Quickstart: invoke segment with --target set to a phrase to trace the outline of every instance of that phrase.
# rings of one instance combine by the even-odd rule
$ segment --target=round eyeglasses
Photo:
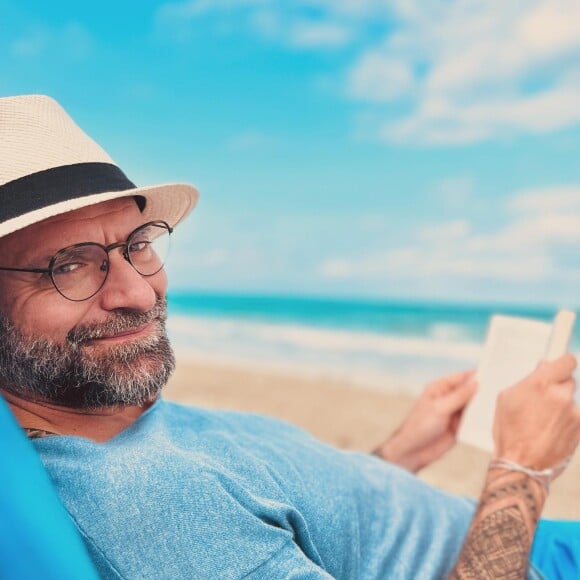
[[[114,249],[121,248],[124,259],[131,264],[136,271],[144,277],[153,276],[163,268],[169,251],[170,237],[173,230],[165,221],[153,221],[142,225],[130,233],[126,241],[114,243],[107,246],[94,242],[85,242],[72,245],[59,250],[50,260],[48,267],[31,269],[0,267],[0,270],[37,273],[49,276],[56,290],[64,297],[72,301],[82,301],[90,299],[105,285],[110,269],[109,253]]]

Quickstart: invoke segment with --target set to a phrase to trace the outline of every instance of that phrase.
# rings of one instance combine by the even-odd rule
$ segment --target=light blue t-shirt
[[[186,407],[159,400],[130,427],[105,444],[78,437],[58,436],[35,440],[35,445],[63,501],[83,537],[99,573],[106,579],[268,579],[419,579],[444,578],[456,560],[473,514],[473,502],[435,490],[404,470],[371,456],[337,450],[282,422],[261,416]]]

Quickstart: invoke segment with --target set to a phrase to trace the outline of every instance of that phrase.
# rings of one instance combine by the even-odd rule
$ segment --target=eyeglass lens
[[[109,267],[109,257],[107,251],[100,245],[88,242],[62,249],[54,257],[51,268],[51,276],[56,289],[65,297],[74,301],[86,300],[96,294],[104,284],[108,275]],[[163,268],[169,249],[170,234],[166,225],[162,223],[151,223],[143,226],[132,233],[125,246],[121,246],[125,257],[141,276],[152,276]]]

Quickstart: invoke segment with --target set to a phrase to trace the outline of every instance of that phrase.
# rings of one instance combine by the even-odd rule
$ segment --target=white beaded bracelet
[[[568,465],[572,459],[568,458],[557,466],[541,470],[535,470],[521,465],[505,458],[493,458],[490,463],[489,468],[498,468],[505,469],[509,471],[517,472],[525,474],[539,483],[541,484],[547,495],[549,492],[550,484]]]

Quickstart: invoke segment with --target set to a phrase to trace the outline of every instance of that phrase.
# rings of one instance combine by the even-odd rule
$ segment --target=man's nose
[[[165,279],[163,271],[151,277],[144,277],[136,271],[129,261],[125,259],[122,252],[118,250],[109,253],[109,270],[107,279],[99,294],[101,305],[105,310],[128,309],[144,312],[148,311],[155,305],[157,293],[156,283],[158,277]]]

